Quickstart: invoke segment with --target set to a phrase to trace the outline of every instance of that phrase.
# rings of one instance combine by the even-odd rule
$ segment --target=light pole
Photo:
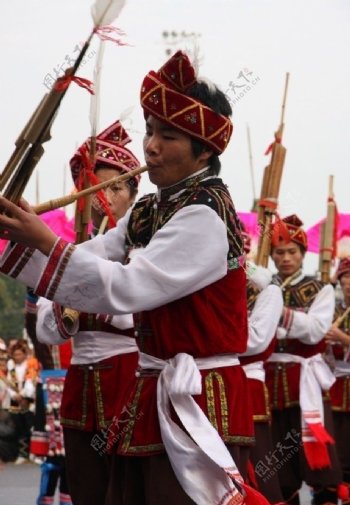
[[[187,32],[184,30],[180,32],[173,30],[164,30],[162,33],[163,40],[166,47],[165,52],[166,56],[169,57],[173,54],[185,44],[194,47],[198,39],[201,35],[200,33],[192,32]]]

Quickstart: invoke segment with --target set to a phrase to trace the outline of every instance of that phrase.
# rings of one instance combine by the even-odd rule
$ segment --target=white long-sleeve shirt
[[[294,338],[299,339],[302,343],[310,345],[319,343],[326,334],[332,323],[335,306],[335,296],[333,287],[330,285],[326,285],[318,292],[307,311],[297,310],[290,308],[286,309],[291,311],[291,317],[288,324],[280,327],[278,333],[278,338]],[[291,282],[292,286],[298,283],[305,277],[303,273]]]
[[[281,289],[275,285],[269,285],[258,295],[253,309],[248,319],[248,340],[247,351],[241,356],[251,356],[262,353],[267,349],[275,335],[282,312],[283,308],[283,299]]]
[[[125,236],[130,213],[119,221],[116,228],[85,243],[75,249],[68,260],[54,296],[55,300],[62,305],[90,313],[104,313],[116,315],[134,313],[154,308],[192,293],[224,277],[227,272],[227,263],[228,243],[226,226],[214,210],[204,205],[192,205],[181,209],[159,230],[155,233],[147,246],[134,255],[131,262],[125,265]],[[17,279],[35,289],[39,283],[40,278],[51,259],[36,251],[17,275]],[[8,249],[2,259],[2,267],[11,253]],[[208,230],[210,230],[210,240],[208,240]]]
[[[95,363],[116,355],[131,352],[136,352],[138,349],[134,338],[123,335],[123,331],[133,327],[133,320],[132,315],[127,314],[113,317],[109,324],[117,328],[115,333],[109,333],[101,331],[78,331],[73,337],[72,355],[71,364],[84,364]],[[55,316],[52,302],[41,297],[38,303],[38,314],[36,332],[40,342],[51,345],[60,345],[68,341],[63,339],[58,327]]]

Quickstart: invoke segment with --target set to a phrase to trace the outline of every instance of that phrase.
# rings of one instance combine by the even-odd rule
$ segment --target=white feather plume
[[[91,9],[91,12],[95,27],[102,26],[111,24],[119,15],[127,0],[96,0]]]
[[[217,86],[209,79],[205,77],[199,77],[198,79],[197,77],[197,82],[201,82],[206,84],[208,88],[210,93],[213,95],[215,94],[217,90]]]
[[[200,53],[200,48],[199,44],[195,39],[193,43],[193,50],[189,52],[192,53],[192,65],[195,71],[196,76],[198,77],[199,71],[199,69],[201,65],[203,60],[203,56]]]
[[[129,106],[120,113],[119,118],[120,121],[123,125],[125,129],[125,127],[124,123],[129,122],[132,124],[132,120],[131,116],[133,112],[134,108],[134,106]]]
[[[99,126],[100,108],[100,103],[101,91],[100,93],[101,85],[101,75],[103,55],[104,55],[105,43],[104,41],[100,40],[99,45],[98,52],[94,69],[94,86],[95,94],[91,95],[90,110],[91,137],[96,137]]]
[[[203,62],[204,58],[201,53],[201,49],[198,42],[194,39],[192,50],[185,51],[191,56],[192,67],[194,67],[196,76],[197,78],[197,82],[202,82],[206,84],[208,88],[210,93],[215,94],[217,88],[215,84],[211,80],[204,76],[199,76],[199,70]]]

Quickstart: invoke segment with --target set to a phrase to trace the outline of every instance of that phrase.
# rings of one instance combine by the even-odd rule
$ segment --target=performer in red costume
[[[39,492],[36,502],[37,505],[49,505],[54,503],[55,495],[58,489],[60,505],[72,505],[68,487],[66,471],[66,463],[62,428],[59,421],[63,387],[66,373],[72,354],[71,342],[67,340],[63,346],[50,346],[39,342],[36,334],[37,308],[38,297],[34,294],[31,288],[27,288],[27,294],[25,302],[25,324],[27,333],[30,338],[41,367],[39,378],[36,387],[34,424],[30,442],[30,452],[35,461],[41,460],[41,474]]]
[[[275,460],[273,456],[276,452],[281,453],[273,444],[271,430],[271,412],[268,392],[265,382],[265,374],[264,363],[274,350],[276,332],[283,307],[283,300],[281,290],[277,285],[271,285],[272,273],[266,268],[247,262],[247,274],[248,282],[247,287],[248,309],[249,314],[248,321],[249,336],[247,349],[245,353],[240,356],[240,361],[247,377],[250,394],[252,399],[255,440],[255,445],[250,449],[249,466],[249,478],[261,493],[268,499],[271,504],[281,504],[283,499],[279,484]],[[249,236],[244,230],[243,234],[246,254],[249,254],[251,241]]]
[[[34,286],[37,293],[60,303],[83,311],[119,315],[133,313],[140,358],[137,383],[129,399],[128,411],[118,420],[122,435],[117,439],[119,456],[115,461],[116,484],[110,503],[139,504],[259,504],[267,501],[244,485],[242,478],[246,472],[248,446],[253,438],[252,413],[248,400],[247,381],[236,354],[247,350],[247,330],[246,281],[242,258],[243,247],[239,224],[227,187],[218,176],[220,168],[219,156],[225,149],[232,133],[231,108],[224,94],[214,86],[198,79],[187,56],[179,50],[158,72],[150,71],[141,85],[141,101],[146,121],[144,151],[150,179],[157,187],[157,192],[141,198],[118,224],[117,228],[77,248],[64,242],[44,226],[35,216],[3,199],[0,204],[10,215],[0,216],[0,234],[19,244],[6,251],[1,264],[2,271]]]
[[[343,296],[342,300],[337,302],[336,305],[333,324],[326,335],[326,340],[328,344],[326,353],[327,357],[332,357],[330,364],[337,379],[330,389],[330,393],[334,424],[336,446],[342,469],[344,483],[349,490],[350,486],[350,455],[348,437],[350,422],[350,397],[349,393],[350,373],[349,351],[350,345],[350,257],[342,259],[339,263],[336,276],[341,288]],[[349,497],[342,500],[343,505],[350,503]]]
[[[70,366],[66,377],[61,409],[61,421],[64,431],[67,475],[74,505],[104,505],[110,480],[110,457],[107,445],[109,430],[117,431],[115,425],[122,412],[127,409],[128,398],[135,379],[135,371],[138,359],[138,354],[134,336],[132,315],[110,316],[103,314],[80,313],[73,329],[66,327],[63,315],[65,310],[59,305],[41,298],[39,305],[37,332],[40,341],[49,344],[57,344],[62,349],[68,341],[73,343],[73,353]],[[96,163],[93,175],[89,174],[92,182],[101,182],[112,178],[139,166],[139,162],[126,146],[130,139],[120,122],[116,121],[96,137]],[[105,193],[94,198],[92,212],[93,236],[99,229],[103,218],[108,212],[117,222],[134,202],[140,177],[137,176],[126,182],[114,184]],[[89,139],[76,152],[70,162],[73,180],[78,188],[84,166],[84,155],[89,149]]]
[[[266,364],[266,378],[272,406],[272,431],[275,445],[279,443],[291,454],[289,458],[280,457],[279,465],[276,465],[284,498],[288,503],[299,504],[299,490],[303,480],[314,489],[313,505],[329,504],[332,492],[326,489],[337,487],[341,480],[339,464],[332,436],[333,430],[332,418],[329,401],[329,390],[334,381],[334,377],[322,357],[325,346],[324,337],[332,322],[335,301],[333,287],[303,274],[302,263],[307,247],[307,239],[300,220],[295,214],[276,222],[273,229],[271,255],[278,272],[274,281],[282,287],[284,302],[283,312],[277,332],[277,342],[275,350]]]

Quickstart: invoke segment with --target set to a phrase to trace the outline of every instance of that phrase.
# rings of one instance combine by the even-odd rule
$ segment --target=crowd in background
[[[7,462],[14,461],[17,465],[29,461],[29,451],[30,437],[34,421],[35,399],[35,392],[39,371],[39,364],[27,340],[21,339],[13,339],[6,343],[4,339],[0,339],[0,462]]]

